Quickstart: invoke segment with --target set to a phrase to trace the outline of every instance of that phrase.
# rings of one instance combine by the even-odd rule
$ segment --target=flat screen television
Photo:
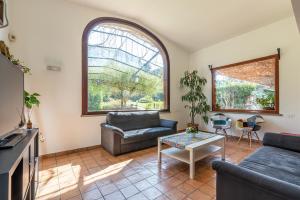
[[[22,70],[17,66],[13,64],[4,56],[0,53],[0,139],[2,139],[15,131],[21,127],[19,127],[22,117],[21,119],[24,103],[24,74]]]

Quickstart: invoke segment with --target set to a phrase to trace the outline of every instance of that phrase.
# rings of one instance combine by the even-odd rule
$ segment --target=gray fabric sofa
[[[117,155],[142,149],[157,145],[157,138],[163,136],[173,134],[177,132],[177,121],[168,120],[164,119],[160,119],[159,112],[153,111],[147,111],[143,112],[110,112],[107,114],[106,123],[101,123],[101,144],[103,147],[105,149],[113,155]]]
[[[217,200],[300,200],[300,136],[283,134],[270,133],[266,133],[263,140],[263,146],[257,150],[238,165],[233,164],[221,161],[213,161],[213,167],[217,172]]]

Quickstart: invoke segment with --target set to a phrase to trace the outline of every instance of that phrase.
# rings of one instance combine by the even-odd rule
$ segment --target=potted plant
[[[187,128],[186,129],[186,133],[188,134],[192,134],[194,136],[196,136],[194,135],[198,133],[198,127],[192,126]]]
[[[32,124],[31,120],[32,108],[35,106],[39,106],[40,102],[38,98],[39,98],[40,95],[37,93],[35,93],[31,94],[26,91],[24,91],[24,102],[25,106],[27,109],[27,129],[32,129]]]
[[[186,89],[187,93],[186,94],[182,96],[182,101],[189,103],[184,107],[189,109],[189,114],[191,118],[191,122],[189,124],[188,122],[188,127],[193,127],[197,129],[198,131],[198,124],[195,124],[195,116],[200,115],[205,123],[207,124],[209,119],[207,115],[208,111],[210,110],[210,106],[207,103],[207,99],[203,92],[203,88],[207,82],[208,81],[204,78],[203,78],[198,75],[198,71],[195,70],[191,72],[187,71],[184,74],[184,78],[183,76],[180,80],[180,85],[181,87]]]

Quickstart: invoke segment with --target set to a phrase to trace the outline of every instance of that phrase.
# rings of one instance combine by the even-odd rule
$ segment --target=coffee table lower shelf
[[[171,136],[167,136],[158,138],[158,163],[161,164],[162,155],[187,163],[190,167],[190,179],[194,179],[195,175],[195,163],[200,160],[208,156],[210,156],[220,151],[223,160],[225,160],[225,137],[220,135],[212,134],[208,135],[208,132],[199,132],[193,136],[187,135],[184,131],[183,133],[179,133]],[[162,144],[165,144],[169,146],[169,148],[165,149],[162,148]]]
[[[169,148],[162,150],[161,149],[161,153],[169,157],[179,160],[188,164],[190,164],[190,151],[186,150],[179,149],[174,147],[170,148]],[[214,145],[208,145],[208,146],[197,149],[194,150],[194,162],[198,161],[206,157],[214,154],[222,150],[222,147],[221,147]]]

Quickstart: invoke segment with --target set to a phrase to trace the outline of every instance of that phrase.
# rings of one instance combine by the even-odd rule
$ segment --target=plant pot
[[[27,123],[27,129],[32,129],[32,123],[33,122],[29,121]]]
[[[199,130],[199,124],[188,123],[187,126],[188,128],[191,127],[197,130]]]

